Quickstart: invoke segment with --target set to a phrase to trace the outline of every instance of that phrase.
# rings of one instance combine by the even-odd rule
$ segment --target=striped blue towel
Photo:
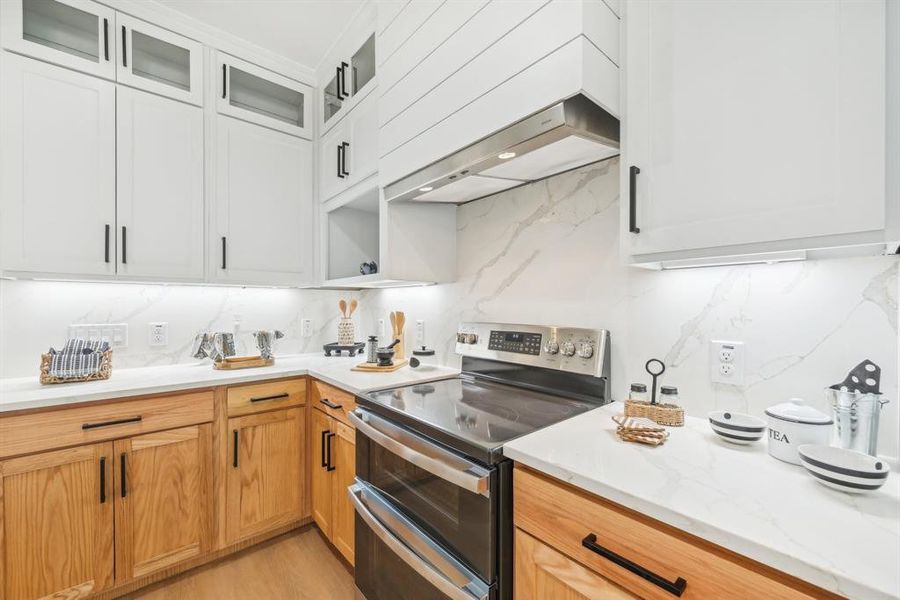
[[[50,376],[68,379],[81,378],[99,372],[102,360],[102,353],[109,351],[109,343],[104,341],[91,341],[79,338],[68,339],[63,349],[58,351],[50,347],[49,353],[51,357]]]

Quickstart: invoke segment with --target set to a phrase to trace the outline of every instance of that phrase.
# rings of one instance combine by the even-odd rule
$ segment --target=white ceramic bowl
[[[765,435],[766,422],[761,419],[746,414],[729,411],[714,411],[707,414],[712,429],[724,440],[731,443],[746,445],[759,440]]]
[[[848,493],[866,493],[880,488],[886,480],[890,471],[889,465],[879,458],[851,450],[823,445],[806,444],[799,446],[798,451],[802,464],[810,474],[814,476],[818,482],[828,487]]]

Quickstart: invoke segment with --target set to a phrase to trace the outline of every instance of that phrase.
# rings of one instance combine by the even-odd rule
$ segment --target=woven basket
[[[112,351],[109,350],[102,353],[101,361],[99,370],[93,373],[80,377],[66,378],[62,378],[50,375],[51,362],[52,358],[48,352],[41,355],[40,380],[40,384],[52,384],[76,382],[102,380],[110,379],[112,367]]]
[[[659,424],[663,425],[676,427],[684,425],[684,409],[678,405],[672,404],[652,404],[647,401],[626,400],[625,403],[624,415],[631,417],[642,417],[650,419]]]

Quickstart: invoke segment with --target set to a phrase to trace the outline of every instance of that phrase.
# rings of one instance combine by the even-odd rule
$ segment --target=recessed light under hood
[[[416,201],[460,204],[489,196],[495,193],[615,156],[619,154],[619,121],[583,95],[577,95],[536,113],[431,164],[385,187],[385,198],[389,201]]]

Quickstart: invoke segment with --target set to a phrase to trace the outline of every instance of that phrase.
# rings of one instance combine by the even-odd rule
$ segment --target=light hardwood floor
[[[354,587],[352,574],[328,546],[315,528],[309,527],[298,532],[292,532],[218,562],[153,585],[127,597],[133,600],[225,600],[229,599],[304,600],[354,600]]]

